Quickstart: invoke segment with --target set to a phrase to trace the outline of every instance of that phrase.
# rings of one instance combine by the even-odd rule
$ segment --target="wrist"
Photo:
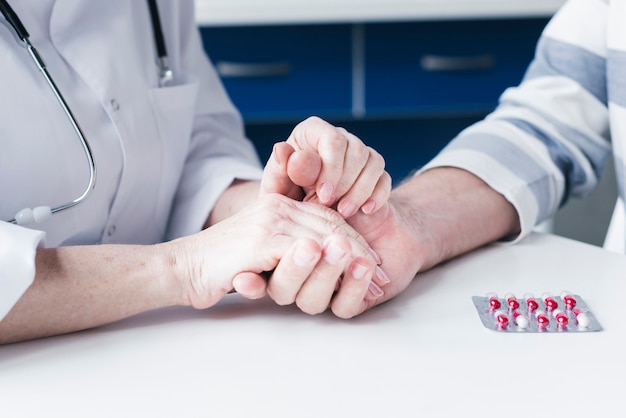
[[[232,278],[235,274],[236,270],[232,268],[233,262],[228,255],[228,248],[223,251],[212,251],[220,246],[212,233],[219,227],[213,226],[205,231],[158,245],[160,254],[164,285],[172,296],[172,305],[191,306],[198,309],[205,309],[215,304],[227,293],[232,289]]]
[[[439,263],[496,240],[519,233],[519,219],[513,206],[500,194],[491,188],[483,181],[466,170],[450,167],[442,167],[428,170],[407,180],[393,191],[393,199],[400,202],[406,207],[407,224],[412,228],[412,233],[422,241],[426,247],[428,256],[424,263],[426,267],[431,267]]]
[[[190,281],[185,279],[191,276],[188,270],[188,264],[183,256],[184,252],[180,250],[181,244],[181,239],[154,245],[157,261],[155,265],[157,268],[155,272],[156,276],[160,278],[160,286],[167,297],[169,306],[191,306],[191,300],[190,293],[186,284]]]
[[[400,225],[402,230],[409,236],[414,248],[409,250],[415,254],[420,254],[417,258],[420,264],[416,267],[416,271],[425,271],[446,259],[444,241],[437,233],[439,220],[431,207],[418,197],[416,192],[412,189],[413,185],[405,185],[403,184],[392,191],[389,201],[394,209],[397,224]]]

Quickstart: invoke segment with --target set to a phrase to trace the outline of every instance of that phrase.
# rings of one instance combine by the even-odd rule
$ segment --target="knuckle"
[[[332,216],[333,219],[329,219],[327,223],[328,223],[328,229],[330,233],[330,234],[335,235],[333,234],[341,235],[346,233],[346,226],[348,225],[343,223],[343,219],[338,220],[334,214]],[[338,215],[336,216],[340,217],[342,216]]]
[[[346,137],[336,130],[334,130],[321,139],[324,141],[326,146],[330,151],[335,152],[343,151],[348,141]]]
[[[345,137],[349,136],[350,134],[348,130],[342,127],[336,127],[336,131]]]
[[[363,160],[366,161],[370,160],[371,158],[371,150],[369,147],[365,146],[359,146],[358,149],[358,153],[359,153],[358,157]]]
[[[289,207],[292,204],[289,198],[280,194],[270,194],[262,196],[261,195],[262,215],[269,220],[274,220],[276,221],[284,217],[285,214],[290,210]]]
[[[266,206],[273,207],[279,206],[285,203],[284,198],[284,196],[278,193],[269,193],[271,194],[262,195],[261,200]]]
[[[372,148],[371,147],[367,147],[369,155],[369,163],[373,165],[377,169],[381,171],[383,171],[386,165],[385,159],[382,155]]]
[[[337,228],[341,228],[347,225],[345,221],[337,211],[333,209],[329,208],[324,208],[325,210],[328,221]]]
[[[389,194],[392,188],[392,179],[390,174],[389,173],[385,171],[383,175],[384,176],[383,181],[384,181],[384,185],[388,194]]]
[[[314,123],[320,123],[324,121],[319,117],[314,115],[313,115],[305,119],[305,122]]]

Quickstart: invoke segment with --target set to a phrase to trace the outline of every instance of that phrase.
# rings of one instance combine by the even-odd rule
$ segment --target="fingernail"
[[[361,279],[365,277],[368,272],[368,267],[358,263],[356,264],[355,264],[353,268],[352,275],[355,279]]]
[[[343,258],[346,253],[341,247],[336,244],[331,242],[325,249],[324,253],[324,258],[326,262],[332,265],[336,264]]]
[[[315,259],[315,254],[313,254],[301,245],[299,245],[294,254],[294,261],[296,265],[303,267],[312,264]]]
[[[345,218],[347,218],[353,215],[356,211],[356,206],[354,203],[350,202],[341,202],[341,204],[339,208],[338,207],[338,212]]]
[[[369,286],[368,287],[369,291],[376,297],[380,297],[384,295],[384,293],[382,289],[373,282],[370,282]]]
[[[369,254],[373,257],[377,265],[378,265],[382,264],[382,260],[378,254],[370,247],[368,249]]]
[[[333,187],[330,183],[324,182],[321,187],[318,196],[322,202],[323,203],[329,203],[332,199]]]
[[[376,202],[373,200],[369,200],[367,203],[362,206],[361,210],[366,214],[371,214],[374,210],[376,206]]]
[[[383,270],[378,266],[376,266],[375,273],[378,278],[382,283],[387,284],[391,282],[390,278],[389,278]]]

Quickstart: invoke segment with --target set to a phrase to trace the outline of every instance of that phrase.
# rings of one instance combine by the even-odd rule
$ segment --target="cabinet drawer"
[[[301,26],[208,27],[200,28],[205,49],[222,77],[224,84],[234,103],[247,120],[262,120],[288,118],[300,118],[313,114],[325,117],[351,115],[351,34],[349,25],[305,25]]]
[[[365,105],[367,114],[400,114],[454,112],[485,112],[493,108],[504,89],[519,83],[533,55],[537,40],[548,19],[534,19],[422,22],[365,25]]]

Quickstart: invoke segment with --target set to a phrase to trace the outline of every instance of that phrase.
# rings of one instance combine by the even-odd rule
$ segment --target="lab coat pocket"
[[[181,177],[190,143],[193,125],[198,87],[198,83],[190,83],[169,87],[153,89],[149,92],[161,147],[161,168],[159,189],[154,221],[163,234],[165,230],[177,187]]]

